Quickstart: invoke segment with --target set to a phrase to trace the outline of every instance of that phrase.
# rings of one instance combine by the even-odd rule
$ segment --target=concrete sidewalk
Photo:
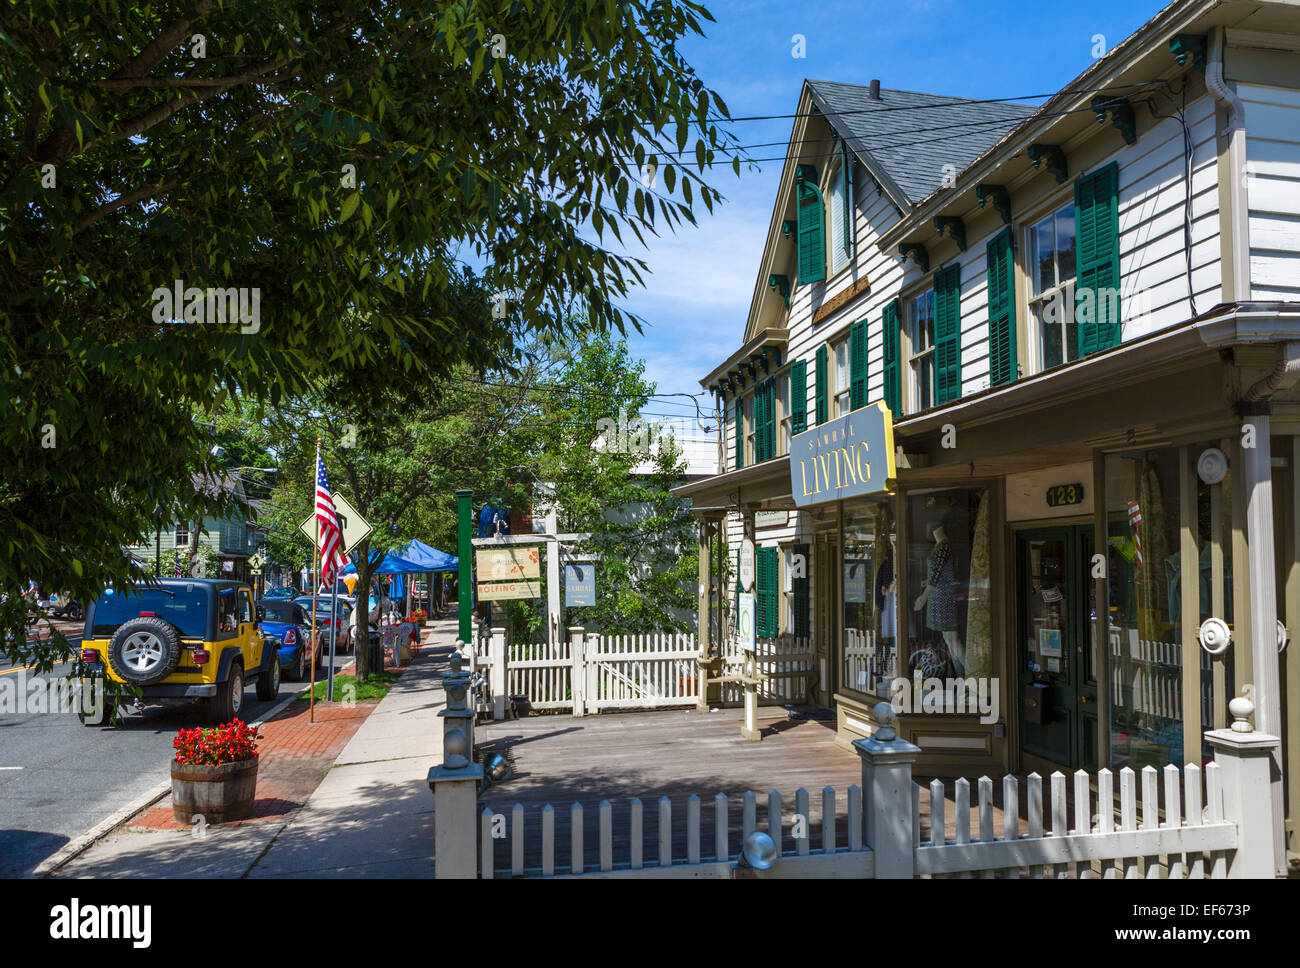
[[[454,618],[437,621],[426,633],[423,646],[397,682],[348,742],[323,781],[303,806],[281,822],[209,828],[202,839],[189,831],[158,830],[145,833],[119,828],[55,873],[60,877],[215,877],[222,878],[431,877],[433,873],[433,797],[427,785],[427,770],[441,759],[441,721],[436,714],[446,705],[440,681],[458,630]]]

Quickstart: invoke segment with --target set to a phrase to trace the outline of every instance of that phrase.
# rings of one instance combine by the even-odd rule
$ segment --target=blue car
[[[281,667],[287,677],[297,681],[306,679],[311,658],[310,646],[311,642],[310,621],[305,611],[292,601],[277,599],[263,599],[257,602],[261,616],[259,623],[263,636],[279,653]],[[321,649],[318,641],[316,658],[319,665]]]

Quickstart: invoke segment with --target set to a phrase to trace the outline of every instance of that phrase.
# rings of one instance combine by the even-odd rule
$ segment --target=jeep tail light
[[[296,630],[290,628],[284,633],[283,639],[284,645],[291,645],[295,644],[297,639]]]
[[[210,651],[206,649],[196,649],[192,650],[194,661],[198,665],[204,665],[208,663],[210,659]]]
[[[157,617],[157,613],[152,611],[142,611],[138,613],[138,617]]]
[[[83,662],[94,664],[99,662],[99,654],[98,650],[90,648],[84,648],[81,653],[81,658]]]

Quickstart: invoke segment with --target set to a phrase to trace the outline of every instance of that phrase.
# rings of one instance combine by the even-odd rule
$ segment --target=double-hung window
[[[190,544],[189,529],[185,526],[180,526],[176,528],[175,537],[175,545],[178,547],[186,547]]]
[[[1037,369],[1043,370],[1077,359],[1079,343],[1075,315],[1076,245],[1075,205],[1071,202],[1042,219],[1031,228],[1028,248],[1030,287],[1030,308],[1033,321]]]
[[[845,339],[834,346],[835,367],[834,376],[834,417],[840,417],[850,412],[850,379],[849,340]]]
[[[779,417],[779,423],[778,440],[776,444],[776,452],[773,456],[789,454],[791,431],[790,380],[786,378],[777,379],[775,386],[776,398],[775,406]]]
[[[756,462],[755,437],[755,426],[754,393],[744,396],[743,408],[744,416],[744,462],[747,467]]]
[[[908,320],[910,344],[910,364],[912,372],[912,411],[918,411],[930,408],[936,402],[935,381],[935,293],[932,288],[908,301]]]

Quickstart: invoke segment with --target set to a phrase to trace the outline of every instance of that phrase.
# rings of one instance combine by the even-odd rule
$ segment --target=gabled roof
[[[1036,107],[1014,103],[987,103],[961,98],[881,88],[879,101],[871,99],[869,87],[828,81],[808,80],[811,97],[833,128],[846,139],[858,157],[873,172],[894,184],[881,184],[900,206],[917,204],[942,186],[946,169],[954,176],[1004,137],[1014,126],[1034,113]]]

